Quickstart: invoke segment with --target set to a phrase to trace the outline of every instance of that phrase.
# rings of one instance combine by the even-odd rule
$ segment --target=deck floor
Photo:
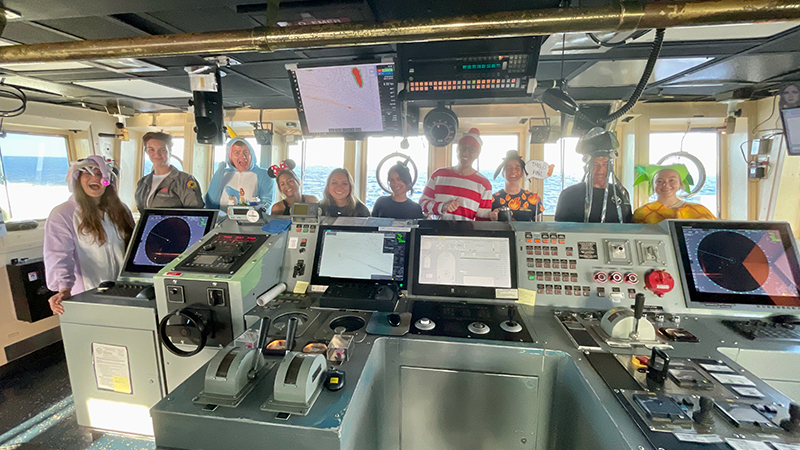
[[[72,399],[72,394],[63,347],[59,342],[10,363],[0,368],[0,450],[122,450],[153,450],[157,447],[152,439],[129,437],[91,432],[78,426]]]

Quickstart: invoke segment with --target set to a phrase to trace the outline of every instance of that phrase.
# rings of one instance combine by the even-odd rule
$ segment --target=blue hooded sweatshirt
[[[205,207],[211,209],[216,208],[226,213],[230,197],[234,197],[236,203],[238,204],[243,189],[245,198],[249,203],[257,197],[268,209],[273,202],[275,185],[274,180],[269,177],[267,170],[256,165],[256,155],[250,144],[242,138],[234,138],[227,143],[227,163],[220,163],[211,181],[205,197]],[[231,160],[231,149],[234,144],[244,145],[250,150],[251,160],[249,169],[240,173],[234,166]]]

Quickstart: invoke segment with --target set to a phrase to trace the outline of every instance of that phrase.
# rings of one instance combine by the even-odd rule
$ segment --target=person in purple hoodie
[[[115,280],[122,266],[126,247],[133,231],[134,223],[130,210],[117,196],[115,171],[99,156],[93,155],[70,164],[66,180],[72,194],[69,199],[52,210],[45,224],[45,237],[43,251],[47,288],[57,293],[48,300],[52,311],[58,315],[65,311],[61,303],[75,294],[98,287],[101,282]]]

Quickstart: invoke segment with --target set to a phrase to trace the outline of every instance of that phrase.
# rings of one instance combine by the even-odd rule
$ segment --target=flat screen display
[[[312,280],[313,284],[327,285],[336,282],[397,282],[401,288],[405,287],[408,249],[408,232],[382,231],[374,227],[340,227],[328,226],[321,229]]]
[[[682,267],[682,280],[687,289],[690,302],[699,307],[713,305],[736,305],[740,307],[774,306],[800,307],[800,292],[797,287],[800,282],[800,266],[789,226],[784,223],[731,222],[697,222],[677,221],[672,224]]]
[[[800,108],[793,108],[791,109],[785,109],[781,111],[784,133],[787,144],[787,150],[790,155],[800,155]]]
[[[136,226],[127,254],[123,273],[154,274],[177,257],[211,230],[215,224],[217,214],[216,210],[156,209],[148,209],[143,212]]]
[[[401,133],[401,124],[399,119],[397,97],[397,86],[394,63],[374,63],[310,68],[296,68],[288,70],[301,124],[304,135],[316,136],[397,135]]]
[[[514,234],[511,230],[492,229],[460,224],[431,224],[431,228],[419,227],[414,239],[414,265],[411,289],[413,295],[489,299],[506,299],[513,300],[517,298],[516,261]]]

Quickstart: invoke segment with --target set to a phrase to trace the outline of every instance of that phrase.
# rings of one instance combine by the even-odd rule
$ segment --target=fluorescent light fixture
[[[86,87],[110,92],[136,98],[147,99],[178,98],[191,98],[191,92],[178,89],[162,85],[141,79],[125,79],[123,80],[112,80],[84,81],[74,82],[74,84]]]
[[[92,61],[93,63],[105,69],[119,73],[138,73],[151,72],[166,71],[165,68],[133,58],[121,58],[119,59],[105,59]]]
[[[14,63],[0,64],[0,68],[10,70],[16,72],[25,72],[48,71],[64,70],[85,69],[89,69],[93,67],[84,63],[66,61],[64,62],[52,62],[30,63]]]

